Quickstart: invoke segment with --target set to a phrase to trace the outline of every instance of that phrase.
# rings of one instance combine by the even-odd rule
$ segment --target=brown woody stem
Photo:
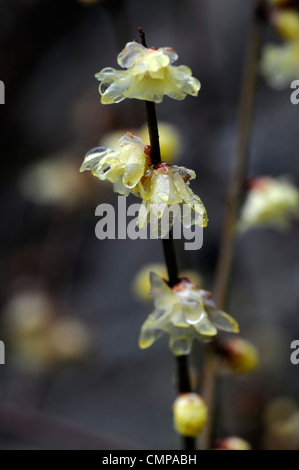
[[[257,69],[261,42],[262,24],[260,17],[256,14],[249,33],[247,52],[245,63],[239,113],[237,139],[234,158],[235,166],[229,189],[221,239],[220,252],[216,274],[216,278],[215,299],[218,307],[225,310],[227,307],[232,268],[234,243],[235,237],[235,224],[239,207],[242,200],[248,160],[249,154],[249,144],[252,118],[256,85]],[[218,361],[215,352],[215,345],[211,344],[208,349],[204,367],[203,386],[203,397],[205,398],[209,411],[209,419],[202,438],[202,448],[206,450],[210,449],[214,438],[215,418],[215,394],[217,382],[217,377]]]
[[[148,126],[151,148],[151,157],[153,165],[161,164],[161,156],[159,139],[158,126],[155,103],[149,101],[145,101]],[[169,286],[172,287],[179,282],[178,270],[172,230],[169,233],[169,238],[163,238],[162,240],[165,262],[167,267],[169,282]],[[177,384],[179,393],[187,393],[191,392],[191,388],[188,367],[188,361],[187,356],[176,356],[177,364]],[[183,441],[184,450],[195,450],[195,439],[184,436]],[[139,27],[139,32],[143,46],[147,47],[144,31]]]

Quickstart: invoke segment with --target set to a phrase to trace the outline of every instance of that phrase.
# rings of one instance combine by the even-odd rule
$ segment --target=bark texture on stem
[[[255,93],[257,76],[257,72],[262,32],[262,23],[259,16],[255,15],[250,29],[243,78],[238,122],[237,139],[234,157],[234,170],[230,184],[225,212],[223,230],[222,229],[220,251],[216,274],[215,300],[219,309],[227,309],[228,298],[231,278],[235,232],[235,224],[239,207],[242,200],[248,160],[250,135]],[[209,419],[202,438],[202,448],[206,450],[210,449],[214,438],[215,416],[215,390],[217,382],[217,377],[218,361],[215,352],[215,345],[212,344],[208,349],[204,368],[203,387],[203,396],[206,401],[209,411]]]
[[[159,140],[158,126],[155,103],[153,102],[146,101],[146,110],[149,133],[151,148],[151,157],[153,165],[161,164],[161,156]],[[172,230],[170,230],[169,237],[168,239],[162,239],[163,251],[169,279],[169,286],[172,287],[179,282],[178,270]],[[191,392],[190,379],[188,369],[188,360],[187,356],[176,356],[177,366],[177,385],[179,394]],[[184,450],[195,450],[195,438],[183,437],[183,444]],[[139,27],[139,33],[144,47],[147,47],[144,31]]]

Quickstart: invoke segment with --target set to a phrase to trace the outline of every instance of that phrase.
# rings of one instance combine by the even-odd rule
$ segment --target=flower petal
[[[204,336],[211,337],[216,336],[217,334],[217,330],[209,320],[207,316],[206,314],[204,320],[200,323],[194,326],[194,327],[199,334]]]
[[[96,169],[100,161],[106,156],[113,151],[104,147],[99,147],[91,150],[86,154],[84,161],[80,169],[80,172],[88,171],[92,171]]]
[[[237,322],[229,315],[222,311],[218,310],[211,310],[207,313],[210,319],[216,328],[223,331],[230,332],[238,333],[239,331],[239,326]]]
[[[181,356],[190,354],[192,347],[192,340],[188,337],[170,337],[169,347],[175,356]]]

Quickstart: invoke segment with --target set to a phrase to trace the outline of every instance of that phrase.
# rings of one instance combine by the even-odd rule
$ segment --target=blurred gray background
[[[132,280],[138,270],[148,262],[163,261],[160,241],[97,240],[94,233],[96,206],[102,202],[118,202],[110,186],[88,180],[92,194],[85,191],[70,208],[57,204],[40,204],[27,200],[20,188],[20,179],[30,166],[46,159],[65,159],[79,169],[85,153],[111,131],[138,128],[146,121],[143,102],[134,101],[108,106],[101,105],[94,74],[107,66],[116,67],[116,56],[127,42],[138,38],[138,27],[145,29],[148,44],[157,47],[172,46],[179,55],[178,64],[187,64],[203,85],[198,97],[179,102],[167,98],[157,107],[158,119],[178,125],[183,137],[183,149],[177,163],[195,169],[197,178],[192,187],[205,203],[211,221],[204,233],[204,245],[200,251],[183,253],[178,246],[180,267],[199,270],[206,288],[212,290],[226,193],[231,171],[244,55],[254,0],[166,0],[162,1],[112,0],[86,3],[73,0],[0,0],[0,78],[6,84],[6,104],[0,107],[1,158],[0,297],[3,318],[12,296],[21,289],[40,289],[89,329],[92,353],[84,364],[60,367],[38,373],[21,370],[11,361],[9,343],[7,347],[7,366],[0,366],[0,448],[144,448],[167,449],[178,448],[179,440],[172,428],[172,404],[176,396],[175,379],[175,362],[169,350],[166,337],[144,352],[138,349],[139,329],[153,305],[138,302],[132,293]],[[299,338],[298,316],[299,298],[298,242],[299,226],[296,222],[290,233],[283,234],[268,230],[252,231],[237,240],[231,301],[229,313],[238,319],[243,337],[250,339],[260,348],[262,370],[247,379],[223,379],[218,393],[221,401],[218,436],[243,435],[258,448],[263,448],[265,436],[263,414],[266,404],[277,396],[288,396],[299,401],[298,367],[290,364],[290,342]],[[290,103],[290,91],[274,92],[259,77],[252,133],[250,175],[291,175],[296,184],[299,180],[298,149],[299,145],[298,108]],[[204,347],[196,346],[191,362],[200,369]],[[274,34],[265,28],[265,40],[277,40]],[[0,338],[5,340],[4,326]]]

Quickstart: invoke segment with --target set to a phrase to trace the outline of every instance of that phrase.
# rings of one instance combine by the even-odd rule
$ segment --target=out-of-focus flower
[[[273,21],[276,28],[279,34],[284,38],[290,41],[297,40],[299,39],[299,14],[294,10],[282,10],[276,12],[273,16]]]
[[[49,372],[54,368],[72,362],[76,363],[85,359],[91,350],[90,341],[90,336],[86,328],[77,320],[57,316],[57,310],[47,295],[39,291],[24,291],[13,296],[7,304],[3,312],[3,323],[11,357],[16,366],[27,374],[41,374]]]
[[[266,448],[269,450],[299,450],[299,408],[297,403],[289,398],[278,398],[270,403],[267,408],[265,413],[266,441]]]
[[[38,162],[25,169],[21,177],[18,185],[21,192],[26,199],[40,205],[52,205],[59,206],[66,209],[72,209],[78,206],[81,206],[84,201],[87,201],[94,197],[95,192],[89,178],[80,178],[76,162],[70,159],[66,158],[63,155],[59,157],[47,158]]]
[[[159,133],[159,137],[161,156],[162,160],[168,163],[173,163],[177,158],[182,148],[182,136],[180,130],[175,126],[169,123],[165,122],[158,122]],[[125,132],[125,130],[117,130],[104,135],[101,140],[99,145],[103,147],[110,148],[116,148],[118,144],[119,139]],[[139,129],[133,131],[134,134],[140,138],[146,145],[150,145],[148,126],[146,124]]]
[[[187,437],[195,437],[199,435],[207,421],[208,417],[208,412],[207,407],[203,399],[198,395],[194,393],[186,393],[179,396],[176,400],[173,406],[174,422],[175,430],[180,434]]]
[[[172,166],[162,162],[147,172],[140,182],[134,189],[133,193],[142,199],[143,203],[139,213],[139,218],[138,222],[140,227],[146,226],[153,218],[162,219],[164,213],[167,207],[176,204],[181,205],[181,210],[182,222],[184,226],[189,228],[195,224],[201,227],[206,227],[208,222],[207,212],[201,200],[189,187],[189,182],[196,177],[195,172],[184,167]]]
[[[90,170],[94,176],[102,180],[108,180],[114,184],[114,191],[123,195],[128,195],[133,188],[137,185],[151,164],[151,160],[148,152],[141,139],[129,132],[120,137],[118,149],[113,150],[101,147],[92,150],[88,152],[82,165],[80,170],[81,172]]]
[[[150,275],[151,287],[151,293],[153,298],[155,309],[142,326],[139,342],[140,348],[145,349],[149,347],[165,333],[170,334],[170,339],[169,346],[174,355],[180,356],[190,354],[192,345],[194,339],[205,341],[209,341],[217,335],[218,330],[237,333],[239,330],[238,325],[234,319],[227,314],[217,309],[209,292],[203,290],[199,290],[196,285],[185,279],[182,280],[171,289],[167,283],[156,274],[153,271]]]
[[[105,147],[111,149],[117,148],[119,146],[119,142],[122,137],[127,131],[124,129],[120,129],[116,131],[109,132],[102,137],[99,143],[100,147]],[[138,138],[138,132],[133,131],[133,134],[137,136]]]
[[[286,6],[289,7],[291,5],[296,3],[298,1],[296,0],[268,0],[270,4],[274,5],[275,6],[282,7]]]
[[[279,45],[275,44],[266,44],[263,49],[261,60],[261,72],[269,86],[275,89],[280,90],[287,88],[289,88],[291,82],[299,77],[299,40]]]
[[[133,281],[133,291],[136,296],[139,300],[146,301],[151,300],[150,287],[150,272],[154,272],[164,279],[168,278],[167,277],[167,270],[165,264],[159,263],[150,263],[152,264],[145,265],[136,275]],[[202,284],[202,278],[196,271],[192,270],[185,270],[179,273],[179,278],[188,278],[191,282],[195,284],[200,288]]]
[[[297,79],[299,75],[299,15],[295,10],[289,9],[284,10],[278,9],[272,13],[271,18],[273,24],[280,36],[286,40],[283,44],[267,44],[263,47],[260,67],[261,72],[269,86],[275,89],[281,89],[288,88],[293,80]]]
[[[68,362],[79,361],[88,356],[90,352],[90,336],[85,327],[77,320],[64,318],[53,323],[49,331],[49,340],[53,349],[53,355],[58,362]]]
[[[299,192],[296,186],[286,179],[282,178],[261,177],[254,180],[251,185],[247,198],[242,209],[238,227],[241,232],[243,232],[254,227],[263,226],[267,226],[281,229],[285,229],[289,228],[291,219],[299,217]]]
[[[182,136],[180,130],[175,126],[169,123],[165,122],[159,122],[159,135],[161,156],[162,160],[168,163],[172,163],[177,160],[177,158],[182,148]],[[137,135],[143,140],[143,142],[149,143],[149,138],[148,127],[149,126],[145,125],[137,131]]]
[[[251,343],[241,338],[234,338],[227,341],[223,341],[218,348],[218,353],[220,356],[223,365],[230,371],[234,373],[239,375],[246,374],[253,372],[258,368],[259,364],[259,359],[258,352],[255,346]]]
[[[230,437],[225,439],[218,441],[217,446],[214,450],[231,450],[244,451],[248,451],[252,450],[252,448],[248,441],[238,437]]]
[[[165,95],[177,100],[181,100],[185,98],[187,94],[197,96],[200,88],[200,83],[197,79],[193,77],[190,68],[183,66],[173,66],[172,63],[176,61],[178,57],[174,50],[168,47],[158,48],[146,48],[137,42],[129,42],[118,56],[117,60],[119,65],[128,70],[116,70],[112,68],[105,68],[95,76],[101,83],[99,89],[102,96],[101,100],[103,104],[117,103],[127,98],[132,98],[160,103]]]

